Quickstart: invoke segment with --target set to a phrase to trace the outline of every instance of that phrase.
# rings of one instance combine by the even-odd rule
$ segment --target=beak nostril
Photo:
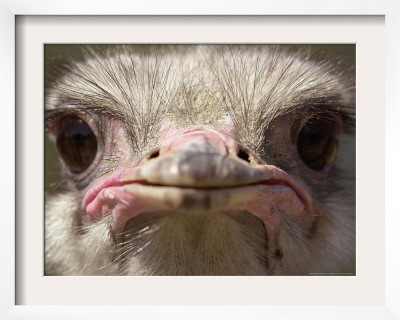
[[[248,153],[241,149],[240,149],[238,153],[238,157],[243,160],[245,160],[245,161],[250,163],[250,157]]]
[[[159,154],[159,150],[157,150],[153,152],[148,156],[148,160],[149,159],[157,158],[158,157],[160,153]]]

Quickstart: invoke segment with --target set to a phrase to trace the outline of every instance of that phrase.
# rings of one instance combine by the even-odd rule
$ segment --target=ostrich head
[[[62,180],[46,198],[46,274],[71,275],[299,275],[355,272],[355,119],[354,70],[338,59],[328,60],[315,55],[310,49],[282,46],[110,46],[101,50],[86,48],[83,60],[56,67],[58,77],[50,82],[46,95],[46,131],[55,142],[62,163]]]

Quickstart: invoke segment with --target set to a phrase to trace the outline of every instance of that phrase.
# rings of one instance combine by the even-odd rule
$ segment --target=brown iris
[[[315,170],[322,170],[335,159],[339,146],[341,131],[340,125],[337,119],[332,115],[325,113],[312,116],[304,125],[299,134],[297,140],[297,148],[300,156],[305,163],[311,168]]]
[[[56,133],[56,137],[57,149],[65,164],[75,173],[80,173],[86,170],[94,160],[96,155],[98,146],[97,139],[93,131],[87,123],[79,117],[73,116],[67,116],[62,118],[59,122]]]

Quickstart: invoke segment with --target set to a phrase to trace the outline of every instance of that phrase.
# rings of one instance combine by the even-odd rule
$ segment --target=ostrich
[[[328,60],[305,46],[261,45],[139,46],[111,45],[106,47],[87,47],[84,51],[85,58],[54,67],[57,77],[47,84],[45,117],[46,133],[55,143],[61,162],[62,178],[56,189],[46,195],[45,222],[45,275],[274,275],[355,274],[355,90],[354,67],[338,59]]]

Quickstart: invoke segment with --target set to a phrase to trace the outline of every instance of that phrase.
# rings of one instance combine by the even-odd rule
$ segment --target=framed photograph
[[[290,9],[287,2],[258,3],[259,7],[243,3],[226,6],[222,3],[211,10],[199,2],[187,2],[192,6],[184,8],[173,2],[160,6],[111,3],[100,9],[91,1],[82,1],[79,8],[65,8],[67,3],[12,2],[2,0],[2,19],[2,117],[2,144],[9,155],[1,158],[2,170],[2,282],[3,318],[54,318],[139,318],[326,318],[399,318],[399,235],[399,206],[396,202],[399,174],[398,120],[399,54],[398,4],[390,1],[372,1],[365,9],[362,2],[350,1],[344,9],[333,1],[300,3]],[[274,117],[265,109],[246,109],[245,115],[265,113],[265,129],[269,142],[278,136],[275,146],[269,145],[268,153],[288,156],[292,140],[302,166],[294,168],[268,158],[268,174],[277,178],[264,178],[262,187],[275,197],[275,189],[284,200],[292,199],[288,211],[279,204],[263,203],[271,217],[274,210],[288,212],[290,221],[305,233],[314,218],[302,215],[314,203],[334,213],[330,219],[341,217],[335,226],[346,225],[347,233],[330,228],[319,232],[319,240],[342,245],[338,258],[328,253],[299,257],[294,247],[279,244],[264,255],[278,264],[275,268],[260,267],[246,248],[241,248],[246,255],[242,260],[223,251],[218,258],[233,263],[223,267],[210,265],[207,272],[195,263],[187,263],[177,272],[168,266],[178,264],[167,253],[170,248],[163,239],[164,257],[158,259],[159,270],[134,266],[151,261],[138,258],[155,240],[135,248],[132,255],[123,250],[123,263],[112,265],[95,255],[100,251],[110,252],[110,247],[98,245],[100,238],[90,236],[71,245],[61,231],[49,231],[48,221],[67,211],[75,216],[82,209],[72,209],[83,204],[87,217],[79,216],[80,232],[91,232],[106,218],[114,235],[120,231],[125,240],[114,240],[122,248],[129,239],[126,231],[135,217],[120,218],[125,212],[115,205],[115,197],[128,201],[117,188],[122,180],[110,185],[110,172],[130,172],[130,180],[141,181],[134,193],[149,198],[148,188],[193,187],[191,177],[200,173],[194,169],[156,178],[147,174],[145,168],[158,168],[171,159],[169,150],[179,153],[191,148],[188,135],[195,136],[197,151],[203,143],[207,153],[195,154],[193,162],[213,150],[213,159],[228,159],[235,172],[243,170],[245,177],[256,175],[250,168],[260,168],[264,153],[255,147],[255,136],[246,135],[246,128],[240,129],[238,112],[228,101],[241,101],[235,94],[242,91],[244,78],[253,95],[262,94],[249,70],[264,78],[277,79],[273,91],[282,88],[279,97],[257,105],[273,105]],[[130,127],[128,119],[138,119],[127,107],[118,110],[105,107],[112,91],[141,99],[146,95],[156,96],[159,109],[149,105],[143,111],[151,125]],[[49,173],[47,156],[50,146],[45,138],[46,132],[54,137],[62,160],[63,180],[75,185],[56,198],[48,193]],[[123,153],[129,147],[118,145],[117,132],[131,132],[132,141],[140,141],[137,127],[148,134],[145,141],[153,139],[151,128],[165,128],[164,115],[168,114],[168,130],[162,143],[136,144],[138,153]],[[337,174],[337,182],[349,177],[338,169],[340,161],[349,164],[355,174],[355,182],[331,187],[346,200],[331,200],[317,183]],[[94,150],[92,155],[80,154],[68,137],[68,132],[85,132],[85,150]],[[194,101],[205,101],[197,112],[171,113],[167,105],[194,105]],[[242,208],[240,195],[228,204],[209,198],[218,211]],[[337,155],[335,137],[343,137],[342,148],[353,131],[354,144]],[[174,86],[153,77],[152,64],[164,76],[170,68]],[[118,167],[132,158],[143,168],[139,173]],[[171,205],[177,198],[157,198],[151,193],[153,207]],[[99,81],[99,69],[101,79],[124,79],[106,92]],[[291,84],[295,88],[306,87],[298,96],[281,102]],[[270,249],[274,233],[267,228],[276,221],[269,217],[263,228]],[[223,236],[215,234],[213,248],[234,234],[236,226]],[[142,61],[135,70],[120,66],[124,59]],[[140,230],[128,229],[146,239],[146,234],[166,222]],[[72,260],[75,254],[85,256],[84,269]],[[323,148],[315,147],[315,132],[323,136]],[[253,230],[246,238],[266,246]],[[273,67],[258,62],[263,59],[281,67],[277,76]],[[133,83],[140,83],[141,90],[127,95]],[[284,123],[289,123],[287,140],[282,141]],[[108,182],[98,182],[87,194],[87,186],[98,178]],[[63,58],[72,55],[75,62],[67,67]],[[52,76],[55,64],[65,77]],[[210,187],[214,190],[221,187],[218,176]],[[322,101],[312,96],[313,88],[318,88]],[[224,107],[207,110],[207,106],[221,103]],[[200,196],[191,194],[191,207]],[[334,236],[320,237],[323,233],[338,234],[337,241]],[[237,132],[226,129],[230,120]],[[344,212],[349,212],[354,221],[346,220]],[[86,248],[83,252],[74,251],[84,243]],[[311,261],[318,261],[323,268],[315,268]],[[220,75],[231,76],[230,81],[224,82]],[[289,268],[284,265],[285,258],[293,262]],[[307,87],[310,78],[319,84]],[[317,246],[314,242],[306,240],[303,245]],[[162,83],[162,90],[148,84]],[[265,217],[254,208],[253,216]],[[313,152],[307,151],[312,136]],[[167,57],[179,55],[178,63]],[[94,204],[100,206],[99,210],[87,209]],[[118,77],[109,70],[121,70]],[[101,218],[102,210],[112,213]],[[245,122],[249,128],[256,120]],[[274,243],[282,243],[283,234]],[[105,185],[108,193],[98,190]],[[204,192],[196,183],[197,192]]]
[[[62,276],[296,276],[356,276],[355,186],[356,136],[355,62],[356,48],[354,44],[319,45],[251,44],[151,44],[64,45],[45,44],[46,106],[45,116],[46,134],[56,143],[46,142],[45,155],[45,275]],[[63,164],[53,170],[51,147],[56,148]],[[76,55],[72,62],[65,62],[65,56]]]

